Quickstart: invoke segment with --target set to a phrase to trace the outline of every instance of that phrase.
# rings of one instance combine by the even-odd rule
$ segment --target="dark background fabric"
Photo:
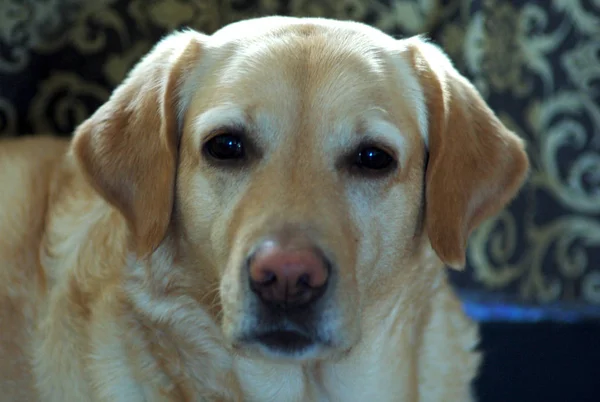
[[[507,307],[495,311],[507,317],[519,317],[518,308],[535,304],[559,304],[561,308],[594,315],[600,310],[600,7],[595,0],[516,1],[484,0],[42,0],[0,0],[0,136],[45,133],[71,135],[74,128],[104,102],[132,66],[158,39],[175,29],[188,26],[210,34],[230,22],[254,16],[271,15],[319,16],[364,21],[398,37],[426,33],[449,53],[459,70],[472,80],[501,119],[527,141],[532,167],[529,181],[518,197],[502,214],[486,222],[470,239],[467,273],[452,274],[452,279],[465,299],[474,303],[503,302]]]
[[[163,35],[182,27],[191,27],[210,34],[227,23],[254,16],[273,15],[317,16],[364,21],[398,37],[426,33],[450,54],[457,68],[472,80],[505,124],[527,141],[532,170],[526,185],[512,204],[496,217],[485,222],[471,237],[467,271],[449,275],[464,301],[467,313],[483,323],[481,348],[486,357],[475,390],[483,402],[521,401],[544,402],[600,401],[600,167],[600,3],[596,0],[167,0],[0,0],[0,136],[48,133],[70,136],[76,126],[101,105],[138,59]]]

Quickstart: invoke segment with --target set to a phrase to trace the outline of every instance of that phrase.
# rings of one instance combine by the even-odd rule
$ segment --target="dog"
[[[335,401],[466,402],[474,399],[471,385],[480,365],[477,325],[468,318],[448,282],[445,266],[462,269],[469,234],[484,220],[498,213],[517,193],[529,171],[524,142],[501,123],[471,83],[458,72],[441,49],[420,36],[400,40],[359,22],[272,16],[232,23],[210,36],[187,29],[165,36],[133,69],[108,100],[67,139],[40,136],[0,141],[0,349],[0,400],[40,402],[111,401],[141,402],[186,401]]]

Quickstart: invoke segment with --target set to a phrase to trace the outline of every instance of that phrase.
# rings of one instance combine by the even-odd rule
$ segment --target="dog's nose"
[[[287,250],[273,242],[267,242],[259,248],[249,260],[249,275],[251,288],[265,303],[274,305],[281,308],[298,307],[307,305],[315,301],[324,293],[329,277],[329,265],[321,253],[314,249],[308,248]]]

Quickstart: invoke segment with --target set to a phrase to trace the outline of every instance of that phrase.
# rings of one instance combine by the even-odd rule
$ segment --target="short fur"
[[[447,281],[444,266],[463,267],[468,236],[477,225],[503,208],[521,186],[529,166],[522,141],[501,123],[470,83],[455,70],[441,50],[419,37],[397,40],[363,24],[319,19],[269,17],[235,23],[210,36],[187,30],[167,36],[138,64],[102,107],[78,128],[72,141],[42,137],[1,141],[0,147],[0,294],[0,401],[99,401],[147,402],[170,401],[340,401],[463,402],[471,400],[470,384],[479,364],[477,328],[465,315]],[[330,337],[331,347],[309,354],[281,359],[241,345],[240,335],[253,326],[251,295],[244,280],[243,259],[262,236],[305,229],[335,263],[336,283],[315,326]],[[244,168],[226,168],[212,163],[202,149],[208,138],[233,126],[247,133],[255,148]],[[397,171],[375,179],[353,171],[347,157],[367,138],[383,145],[397,160]]]

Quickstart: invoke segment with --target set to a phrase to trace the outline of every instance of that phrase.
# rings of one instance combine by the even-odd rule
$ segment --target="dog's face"
[[[458,267],[464,264],[464,250],[469,232],[484,219],[499,210],[517,191],[528,165],[519,139],[504,128],[470,85],[454,70],[441,51],[417,38],[399,41],[364,25],[323,20],[265,18],[234,24],[209,37],[190,32],[174,35],[162,42],[140,63],[107,104],[79,128],[73,150],[92,185],[128,219],[139,255],[154,251],[169,231],[179,246],[186,280],[213,281],[219,289],[222,327],[226,341],[241,351],[294,359],[317,358],[346,351],[359,341],[361,333],[361,310],[386,295],[385,285],[418,260],[430,243],[442,262]]]
[[[420,133],[418,80],[405,61],[386,54],[385,49],[351,31],[332,32],[327,26],[285,25],[276,32],[235,43],[209,67],[213,80],[197,89],[187,109],[180,152],[180,163],[177,194],[182,226],[192,245],[211,245],[201,251],[221,274],[220,290],[225,336],[239,346],[258,346],[261,350],[301,356],[322,353],[328,348],[346,350],[357,340],[360,327],[357,315],[366,288],[392,272],[416,248],[420,226],[419,216],[422,200],[424,141]],[[251,34],[237,31],[240,37]]]

